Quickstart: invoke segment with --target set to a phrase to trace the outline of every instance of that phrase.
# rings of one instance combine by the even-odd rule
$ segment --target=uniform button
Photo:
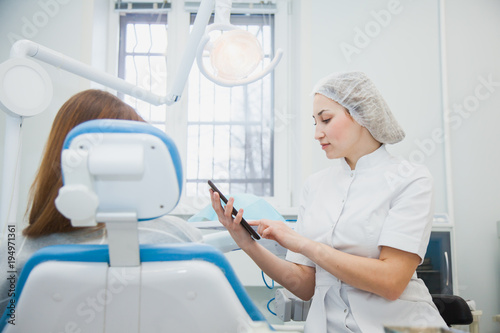
[[[348,310],[346,309],[344,309],[344,313],[347,313]]]
[[[354,175],[355,174],[351,172],[350,177],[353,177]]]

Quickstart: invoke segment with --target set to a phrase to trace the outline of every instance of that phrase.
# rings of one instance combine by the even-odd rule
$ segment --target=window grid
[[[206,193],[206,179],[213,179],[223,191],[230,193],[243,192],[263,196],[272,196],[274,191],[273,172],[274,141],[273,134],[273,73],[258,81],[246,86],[227,88],[217,86],[202,75],[194,66],[189,81],[188,132],[188,149],[186,185],[188,196],[202,195]],[[273,56],[273,15],[244,15],[232,14],[231,23],[256,35],[264,49],[264,60],[261,66],[261,70],[269,63]],[[227,146],[221,148],[220,133],[227,133]],[[207,153],[204,148],[206,138],[210,139],[212,151]],[[224,150],[223,156],[216,150]],[[204,92],[214,98],[204,96]],[[195,20],[193,14],[191,24]],[[241,158],[241,150],[245,151]]]
[[[149,90],[160,95],[165,95],[167,90],[166,85],[166,63],[167,27],[167,14],[133,14],[120,15],[120,32],[118,76],[133,84]],[[119,97],[136,109],[139,114],[147,121],[164,132],[166,129],[166,105],[156,106],[130,96],[119,93]]]

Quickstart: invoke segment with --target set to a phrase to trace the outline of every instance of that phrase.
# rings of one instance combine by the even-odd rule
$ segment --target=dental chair
[[[55,203],[60,212],[71,220],[73,227],[89,227],[105,222],[109,245],[61,245],[46,247],[35,253],[26,264],[18,281],[15,298],[10,299],[15,305],[15,326],[8,323],[11,318],[7,310],[0,324],[0,332],[50,332],[59,333],[88,332],[119,333],[130,332],[267,332],[273,330],[248,296],[222,252],[209,245],[196,243],[160,244],[138,244],[137,222],[158,218],[170,212],[177,204],[181,194],[182,178],[180,159],[174,143],[161,131],[145,123],[121,120],[93,120],[75,127],[66,138],[62,154],[63,186]]]

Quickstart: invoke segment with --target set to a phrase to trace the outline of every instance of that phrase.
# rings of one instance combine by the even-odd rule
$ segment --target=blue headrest
[[[182,191],[183,176],[180,156],[173,140],[162,131],[151,125],[143,122],[117,119],[97,119],[95,120],[91,120],[78,125],[70,131],[66,137],[63,145],[63,149],[69,149],[71,142],[78,136],[82,134],[95,133],[136,133],[149,134],[157,137],[164,142],[169,151],[176,170],[179,189]]]

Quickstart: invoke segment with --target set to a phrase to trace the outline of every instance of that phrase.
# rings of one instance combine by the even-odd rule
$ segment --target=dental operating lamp
[[[107,87],[155,105],[171,105],[180,99],[194,61],[198,55],[197,62],[201,72],[212,81],[225,87],[248,84],[263,77],[273,70],[281,58],[283,52],[278,50],[275,57],[261,73],[253,74],[262,59],[262,51],[258,49],[259,44],[253,35],[230,24],[229,19],[232,0],[202,0],[180,64],[170,90],[165,96],[161,96],[57,52],[36,43],[26,40],[18,41],[12,46],[9,59],[0,64],[0,107],[6,114],[5,138],[0,203],[0,231],[2,238],[8,225],[17,223],[18,191],[20,171],[21,131],[24,118],[35,116],[45,110],[51,102],[53,91],[51,79],[47,73],[34,59],[51,65]],[[220,37],[224,40],[211,42],[210,33],[216,30],[224,31]],[[206,52],[214,52],[210,56],[212,72],[205,67],[203,57]],[[215,24],[208,25],[215,4]],[[233,44],[239,44],[246,49],[241,51]]]
[[[232,0],[217,0],[216,5],[214,24],[207,27],[205,35],[200,40],[197,53],[197,64],[201,73],[210,80],[219,85],[228,87],[238,85],[245,85],[257,81],[274,69],[280,60],[283,54],[282,50],[278,49],[274,58],[266,67],[262,72],[254,74],[255,70],[263,59],[263,55],[262,48],[256,37],[252,33],[238,28],[230,24],[230,12],[232,5]],[[212,70],[210,71],[205,64],[203,55],[206,50],[210,53],[210,61]],[[211,41],[210,32],[219,31],[223,32],[215,41]]]

